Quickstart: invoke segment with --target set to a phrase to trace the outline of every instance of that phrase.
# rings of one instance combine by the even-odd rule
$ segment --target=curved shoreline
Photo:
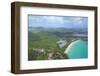
[[[66,54],[70,51],[68,51],[72,46],[73,45],[78,42],[82,40],[77,40],[75,41],[70,43],[67,48],[66,48],[64,53]]]

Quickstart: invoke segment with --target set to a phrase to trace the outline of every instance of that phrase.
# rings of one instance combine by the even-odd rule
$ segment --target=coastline
[[[77,40],[72,42],[66,47],[64,54],[65,53],[66,54],[70,51],[68,51],[72,46],[73,45],[78,42],[82,40]]]

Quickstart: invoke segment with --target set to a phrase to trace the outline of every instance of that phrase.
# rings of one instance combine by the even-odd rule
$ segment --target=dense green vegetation
[[[57,28],[45,28],[39,27],[35,28],[29,27],[28,36],[28,59],[31,60],[40,60],[55,59],[67,59],[68,57],[68,56],[64,54],[64,52],[68,45],[73,41],[77,39],[82,39],[86,40],[88,38],[79,37],[75,36],[77,37],[73,36],[78,33],[79,34],[87,34],[87,32],[81,29],[76,30],[78,29],[73,30],[73,29]],[[62,41],[64,45],[60,47],[59,45],[61,45],[61,44],[57,42]],[[67,44],[64,44],[65,43]]]

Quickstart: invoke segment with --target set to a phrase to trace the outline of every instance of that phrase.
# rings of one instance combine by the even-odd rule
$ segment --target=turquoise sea
[[[80,40],[78,40],[70,44],[67,50],[69,52],[67,52],[69,59],[77,59],[84,58],[88,58],[88,42],[86,41]]]

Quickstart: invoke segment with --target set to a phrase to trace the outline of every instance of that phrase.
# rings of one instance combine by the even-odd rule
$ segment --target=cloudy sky
[[[30,26],[35,27],[40,27],[51,28],[49,27],[54,28],[58,28],[62,27],[67,28],[87,28],[88,22],[88,18],[86,17],[70,16],[43,16],[33,15],[29,15],[28,18],[29,24],[29,28]]]

